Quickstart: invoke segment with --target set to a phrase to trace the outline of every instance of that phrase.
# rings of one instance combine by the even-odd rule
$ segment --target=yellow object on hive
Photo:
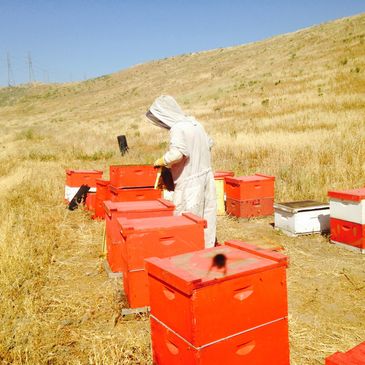
[[[218,171],[214,173],[215,184],[216,188],[217,202],[217,215],[225,215],[225,189],[224,178],[234,176],[234,172],[230,171]]]

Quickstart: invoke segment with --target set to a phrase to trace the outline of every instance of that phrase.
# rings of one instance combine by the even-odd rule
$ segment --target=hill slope
[[[132,143],[138,145],[155,139],[145,138],[158,132],[146,126],[144,113],[155,97],[163,93],[173,94],[187,111],[203,121],[216,142],[214,158],[216,167],[233,169],[240,173],[248,173],[261,169],[285,179],[295,190],[279,185],[278,189],[280,198],[323,197],[329,184],[337,186],[357,185],[365,179],[361,160],[353,161],[365,151],[359,149],[362,136],[352,132],[362,126],[365,107],[361,96],[365,93],[365,15],[359,15],[248,45],[176,57],[133,67],[122,72],[77,84],[50,86],[38,86],[30,88],[2,89],[0,93],[0,117],[6,127],[21,119],[21,126],[26,125],[38,133],[54,137],[55,131],[63,139],[73,143],[88,152],[107,150],[117,134],[125,132]],[[73,125],[89,129],[90,135],[84,133],[85,138],[95,138],[90,134],[96,134],[99,142],[89,147],[80,145],[81,141],[75,139]],[[311,162],[310,166],[298,169],[296,163],[304,157]],[[290,151],[290,159],[287,153],[283,161],[283,151]],[[297,176],[289,176],[294,169]]]
[[[110,283],[99,269],[103,224],[89,220],[84,211],[67,212],[61,202],[65,168],[106,168],[113,163],[150,163],[167,147],[168,134],[147,123],[144,113],[155,97],[163,93],[173,94],[184,109],[202,122],[214,139],[213,162],[215,168],[233,170],[238,174],[261,172],[276,175],[276,200],[310,198],[325,199],[328,188],[364,187],[365,125],[365,13],[249,45],[185,55],[136,66],[118,73],[80,83],[9,88],[0,89],[0,222],[0,314],[3,319],[0,335],[0,362],[24,364],[44,363],[137,364],[150,362],[148,322],[144,320],[125,322],[118,318],[119,308],[124,305],[119,283]],[[222,216],[218,226],[219,241],[235,238],[283,246],[290,257],[291,267],[288,271],[292,364],[299,365],[322,363],[326,354],[353,346],[365,337],[363,304],[365,276],[362,257],[330,246],[325,237],[304,237],[292,239],[274,232],[270,226],[271,218],[249,222],[239,222]],[[130,152],[121,159],[115,139],[119,134],[127,134]]]

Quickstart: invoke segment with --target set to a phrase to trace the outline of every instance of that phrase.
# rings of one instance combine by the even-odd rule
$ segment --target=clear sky
[[[111,0],[0,0],[0,86],[8,85],[8,56],[11,72],[10,78],[17,84],[29,81],[29,58],[31,59],[34,79],[43,82],[61,82],[81,80],[115,72],[135,64],[181,54],[247,43],[343,17],[365,12],[365,0]]]

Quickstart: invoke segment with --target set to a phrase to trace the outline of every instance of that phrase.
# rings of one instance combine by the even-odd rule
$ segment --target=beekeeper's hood
[[[155,100],[149,109],[146,115],[151,122],[156,125],[163,128],[169,129],[175,124],[180,121],[188,119],[194,123],[194,118],[187,117],[173,97],[166,95],[162,95]]]

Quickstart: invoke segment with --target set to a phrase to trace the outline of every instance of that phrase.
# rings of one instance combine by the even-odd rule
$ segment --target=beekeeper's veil
[[[185,114],[180,107],[173,97],[166,95],[162,95],[155,100],[151,106],[146,114],[147,118],[154,124],[160,127],[164,128],[169,129],[176,123],[186,118]]]

